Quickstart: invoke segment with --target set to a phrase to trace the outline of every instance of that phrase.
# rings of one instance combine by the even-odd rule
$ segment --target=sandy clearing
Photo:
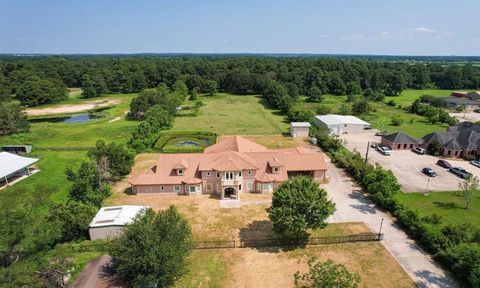
[[[72,113],[85,111],[100,107],[104,107],[106,106],[119,104],[121,100],[96,100],[94,101],[87,101],[81,104],[61,105],[52,107],[44,108],[31,108],[25,110],[29,116],[36,116],[52,114]]]
[[[108,121],[108,123],[111,123],[117,121],[121,119],[121,117],[117,117],[113,119]]]

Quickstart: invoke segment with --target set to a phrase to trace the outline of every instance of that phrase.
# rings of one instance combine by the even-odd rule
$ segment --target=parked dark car
[[[385,136],[386,134],[386,132],[382,131],[375,133],[375,136]]]
[[[472,174],[468,172],[464,169],[460,167],[452,167],[448,170],[452,173],[463,179],[471,178]]]
[[[441,159],[439,160],[438,160],[436,164],[444,168],[447,168],[448,169],[452,167],[452,166],[448,161]]]
[[[424,148],[417,147],[413,147],[415,148],[412,148],[412,151],[418,154],[422,154],[421,155],[425,154],[425,152],[426,152]]]
[[[435,177],[437,176],[436,172],[432,169],[428,167],[426,167],[422,169],[422,172],[428,176],[431,177]]]
[[[476,113],[480,113],[480,109],[476,108],[478,109],[474,109],[475,114]]]
[[[476,160],[472,160],[471,162],[470,160],[470,164],[474,165],[475,166],[480,168],[480,161]]]
[[[372,142],[370,145],[371,148],[375,148],[376,149],[377,148],[379,144],[375,142]]]

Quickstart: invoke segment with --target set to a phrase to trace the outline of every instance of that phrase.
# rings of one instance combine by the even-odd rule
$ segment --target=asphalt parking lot
[[[446,169],[435,164],[440,158],[427,155],[420,155],[408,150],[393,150],[391,156],[385,156],[374,149],[370,147],[368,158],[369,163],[377,163],[386,169],[391,170],[397,178],[404,192],[415,192],[436,191],[453,191],[458,190],[458,184],[462,179],[451,173]],[[345,147],[351,151],[356,150],[363,156],[365,156],[368,144],[372,142],[380,143],[380,137],[374,135],[377,130],[371,130],[361,134],[348,134],[340,135]],[[480,178],[480,169],[463,160],[458,160],[446,159],[454,166],[462,167],[467,171]],[[420,171],[425,167],[430,167],[437,173],[437,177],[428,177]]]

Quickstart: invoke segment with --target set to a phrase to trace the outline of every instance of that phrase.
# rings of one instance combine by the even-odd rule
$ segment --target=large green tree
[[[61,81],[57,80],[52,80],[33,78],[22,82],[16,91],[15,97],[24,104],[32,106],[43,104],[59,102],[68,98],[67,88]]]
[[[89,203],[77,201],[67,201],[69,202],[55,204],[50,211],[50,215],[47,220],[51,223],[51,225],[59,229],[60,239],[61,242],[65,242],[82,239],[86,239],[88,234],[88,228],[90,223],[97,211],[97,207]]]
[[[326,191],[320,188],[318,182],[312,178],[307,176],[299,176],[283,183],[274,191],[272,199],[272,206],[267,209],[270,219],[273,223],[273,227],[276,232],[298,236],[306,232],[307,229],[312,229],[323,228],[327,225],[325,221],[335,210],[335,205],[332,201],[328,199]]]
[[[29,123],[27,119],[26,114],[21,106],[17,102],[9,101],[0,101],[0,135],[6,135],[19,132],[25,132],[29,130]]]
[[[97,163],[97,166],[102,164],[101,161],[105,161],[108,167],[108,171],[111,177],[111,181],[117,179],[130,173],[131,167],[133,166],[135,158],[135,151],[127,147],[124,144],[111,142],[107,144],[102,140],[98,140],[96,144],[95,148],[89,150],[88,156]]]
[[[130,285],[135,286],[145,285],[153,287],[168,287],[173,285],[175,281],[186,272],[188,266],[186,260],[193,246],[192,235],[191,229],[187,221],[177,210],[173,205],[167,209],[156,213],[151,208],[144,211],[143,215],[137,217],[134,222],[126,227],[123,236],[113,241],[110,254],[115,260],[117,264],[115,268],[116,273]]]

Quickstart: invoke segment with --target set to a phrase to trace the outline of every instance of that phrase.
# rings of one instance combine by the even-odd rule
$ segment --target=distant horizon
[[[262,55],[267,56],[272,55],[287,56],[292,55],[303,56],[301,55],[310,56],[375,56],[398,57],[474,57],[480,57],[480,54],[476,55],[457,55],[453,54],[449,55],[408,54],[370,54],[348,53],[321,53],[299,52],[227,52],[129,52],[107,53],[38,53],[34,52],[30,53],[4,52],[0,52],[0,55],[17,56],[15,55],[24,56],[74,56],[78,55],[87,56],[91,55],[94,56],[122,55],[126,56],[131,55]]]
[[[197,1],[193,0],[101,0],[74,0],[68,1],[46,0],[0,0],[0,53],[11,54],[87,55],[136,54],[240,54],[367,55],[402,56],[472,56],[480,53],[480,0],[410,0],[394,1],[366,0],[362,1],[306,0],[300,2],[289,0],[244,0],[240,1],[216,0]]]

